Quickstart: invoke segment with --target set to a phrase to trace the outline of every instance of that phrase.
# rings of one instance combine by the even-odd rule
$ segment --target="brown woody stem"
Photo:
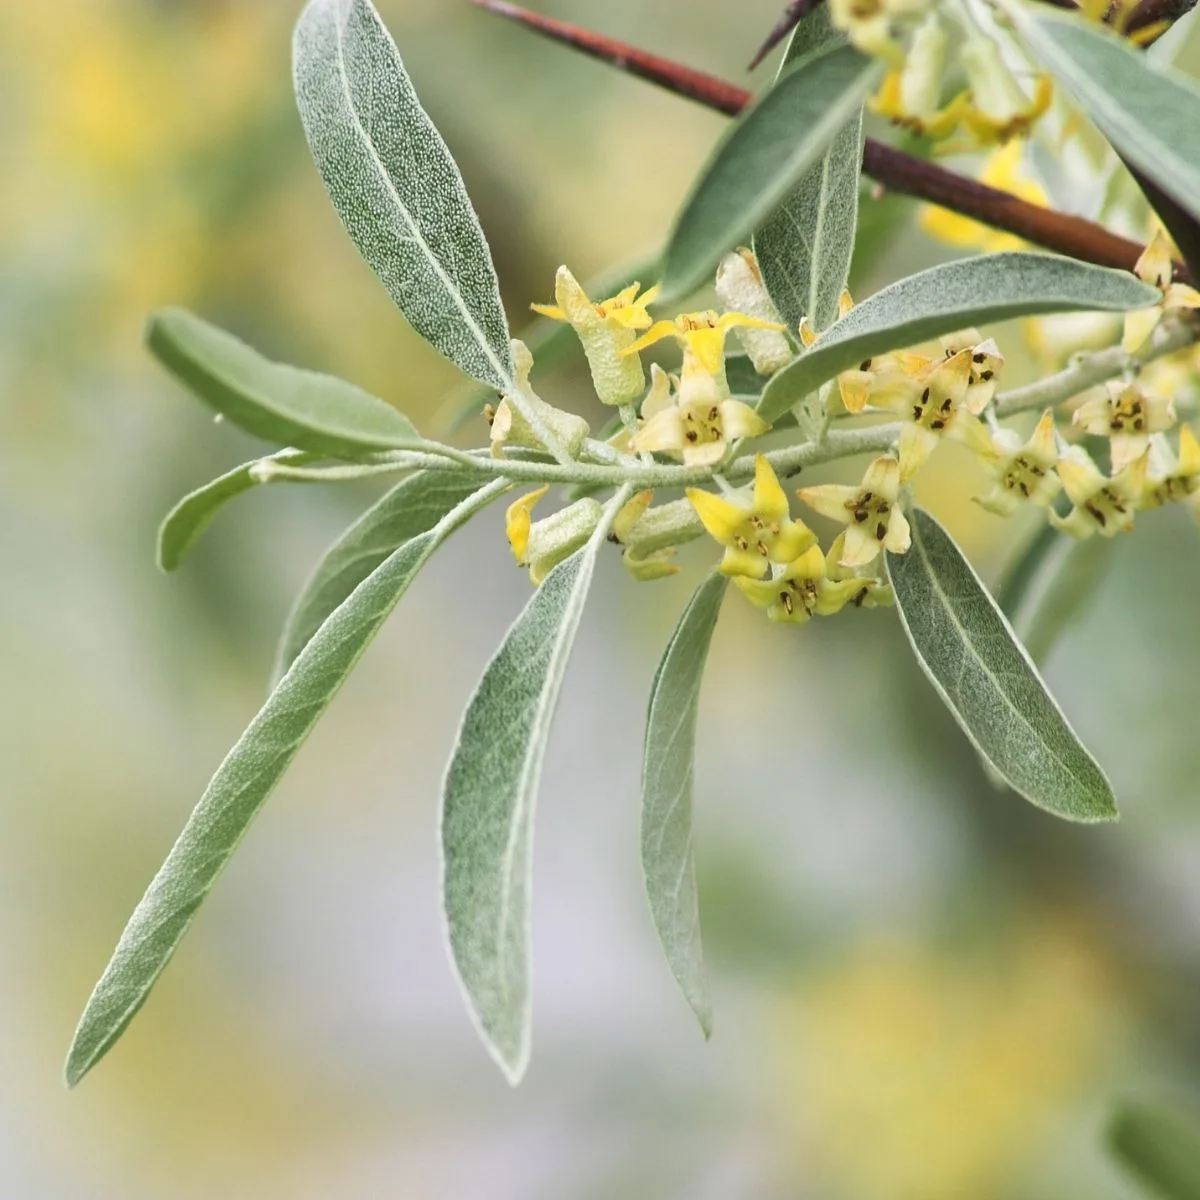
[[[933,203],[1050,250],[1104,266],[1131,270],[1144,247],[1089,220],[1036,205],[869,138],[864,140],[863,172],[890,190]],[[640,78],[732,117],[742,112],[753,100],[752,93],[734,84],[575,25],[531,12],[506,0],[470,0],[478,6],[515,21],[551,39],[570,46]],[[1175,278],[1190,282],[1192,277],[1185,266],[1176,263]]]

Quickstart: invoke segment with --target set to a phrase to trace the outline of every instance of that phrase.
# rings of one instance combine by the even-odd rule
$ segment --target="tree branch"
[[[934,203],[1058,253],[1109,267],[1131,270],[1144,247],[1086,219],[1042,207],[868,138],[864,143],[863,172],[892,191]],[[754,95],[734,84],[575,25],[531,12],[506,0],[470,0],[474,4],[519,23],[532,30],[661,87],[730,116],[737,116],[751,103]],[[1192,282],[1188,268],[1176,263],[1176,279]]]

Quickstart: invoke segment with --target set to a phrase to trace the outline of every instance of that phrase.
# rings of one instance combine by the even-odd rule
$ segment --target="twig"
[[[748,70],[754,70],[763,60],[805,17],[819,6],[822,0],[791,0],[786,9],[752,59],[748,66]]]
[[[863,172],[891,190],[936,204],[1056,252],[1100,265],[1131,270],[1143,248],[1139,243],[1120,236],[1089,220],[1029,203],[1009,193],[968,178],[867,137],[864,147]],[[753,100],[752,93],[729,82],[577,26],[531,12],[506,0],[471,0],[476,4],[656,85],[730,116],[739,115]],[[1177,263],[1175,278],[1189,282],[1193,281],[1186,267]]]
[[[1125,23],[1124,31],[1127,35],[1164,21],[1172,24],[1190,11],[1196,5],[1196,0],[1141,0],[1134,8]]]

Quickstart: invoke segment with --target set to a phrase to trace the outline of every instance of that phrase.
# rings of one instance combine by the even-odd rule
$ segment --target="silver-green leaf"
[[[1083,310],[1119,312],[1151,306],[1162,296],[1129,273],[1035,252],[1016,252],[973,257],[946,263],[901,280],[872,295],[829,328],[811,348],[770,379],[758,409],[762,417],[773,422],[829,379],[877,354],[907,346],[967,327],[1026,315]]]
[[[110,961],[87,1004],[75,1034],[66,1065],[66,1081],[73,1087],[115,1044],[146,999],[212,887],[291,761],[423,564],[447,536],[507,488],[504,480],[487,485],[446,515],[434,528],[402,545],[351,593],[314,635],[218,769],[176,843],[133,914]]]
[[[369,0],[310,0],[296,27],[293,48],[297,102],[311,152],[335,208],[355,244],[413,328],[463,372],[489,387],[510,392],[514,371],[507,324],[488,246],[456,165],[442,137],[422,107],[392,39]]]
[[[767,289],[784,322],[794,331],[803,317],[819,332],[837,320],[840,298],[849,274],[855,242],[862,157],[862,104],[836,133],[819,159],[801,178],[783,204],[754,234],[754,247]],[[833,27],[827,6],[821,6],[801,20],[794,31],[779,72],[815,49],[844,43],[844,36]]]
[[[770,89],[731,126],[700,174],[674,226],[663,258],[664,299],[678,299],[710,280],[722,255],[743,241],[777,209],[818,162],[830,144],[860,110],[882,71],[881,64],[847,45],[832,44],[814,50],[790,64]]]
[[[267,441],[331,457],[352,458],[389,449],[415,447],[422,439],[409,420],[390,405],[342,380],[268,360],[239,339],[182,309],[166,309],[153,314],[147,325],[146,342],[153,355],[195,395],[242,430]]]
[[[698,588],[681,617],[659,665],[651,687],[645,738],[642,784],[641,850],[645,887],[654,923],[670,968],[707,1037],[712,1033],[712,1012],[703,955],[692,837],[692,795],[696,728],[700,688],[708,652],[728,582],[727,577],[715,572]]]
[[[1141,52],[1102,25],[1038,4],[1010,3],[1002,5],[1013,18],[1028,47],[1079,104],[1123,158],[1141,170],[1195,218],[1200,218],[1200,93],[1196,81]]]
[[[276,681],[282,677],[322,624],[373,570],[403,544],[427,531],[479,487],[479,476],[437,471],[416,473],[398,483],[357,519],[328,549],[301,590],[286,621],[279,643],[273,677]]]
[[[608,527],[605,521],[589,543],[551,571],[518,618],[487,667],[468,704],[444,782],[441,827],[443,902],[451,954],[470,1012],[487,1049],[512,1085],[520,1081],[529,1060],[531,1023],[531,960],[530,943],[533,825],[540,773],[559,693],[594,570],[598,548]]]
[[[983,758],[1011,788],[1037,806],[1066,819],[1083,822],[1114,820],[1118,815],[1111,787],[1103,772],[1077,738],[1003,614],[949,535],[929,514],[917,508],[912,516],[912,546],[906,554],[887,554],[887,566],[902,623],[919,663],[954,717]]]
[[[253,470],[263,459],[254,459],[231,470],[183,497],[165,517],[158,531],[157,559],[160,569],[167,573],[176,570],[224,505],[260,485],[260,481],[254,477]],[[303,451],[285,450],[271,457],[269,461],[293,465],[303,465],[317,460],[318,456]]]
[[[1114,1113],[1108,1129],[1108,1141],[1113,1154],[1160,1200],[1200,1200],[1200,1111],[1180,1103],[1152,1102],[1127,1102]]]

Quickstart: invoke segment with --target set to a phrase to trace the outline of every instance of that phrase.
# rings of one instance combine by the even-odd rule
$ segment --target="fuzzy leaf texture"
[[[1061,257],[1025,251],[972,257],[942,264],[901,280],[870,296],[827,330],[814,346],[770,379],[757,410],[764,419],[773,422],[825,382],[874,355],[905,347],[968,327],[1028,315],[1085,310],[1118,312],[1147,307],[1158,302],[1162,295],[1130,274]]]
[[[165,517],[159,528],[157,546],[157,561],[161,571],[171,572],[179,567],[196,542],[227,503],[261,485],[253,476],[253,469],[264,460],[256,459],[238,466],[183,497]],[[303,466],[319,460],[318,456],[303,451],[284,450],[266,460],[293,466]]]
[[[1136,166],[1195,218],[1200,218],[1200,90],[1194,80],[1151,58],[1102,26],[1040,4],[1023,5],[1007,2],[1002,7],[1012,16],[1031,54],[1043,63],[1127,162]]]
[[[748,238],[789,196],[819,163],[827,148],[860,110],[883,68],[848,45],[830,44],[816,49],[789,64],[771,88],[729,128],[698,177],[670,235],[663,262],[664,299],[676,301],[710,280],[723,254]]]
[[[794,331],[805,316],[816,331],[824,330],[838,318],[840,296],[848,278],[855,242],[862,157],[862,104],[838,132],[815,164],[803,175],[783,204],[754,234],[754,247],[766,287],[784,322]],[[794,32],[780,67],[781,75],[789,65],[815,50],[844,43],[844,37],[832,26],[828,6],[821,6],[801,20]]]
[[[1108,1126],[1108,1143],[1115,1157],[1151,1191],[1152,1195],[1163,1200],[1200,1200],[1200,1111],[1179,1104],[1131,1102],[1119,1107]]]
[[[415,330],[467,375],[496,390],[511,391],[514,370],[508,330],[489,249],[453,157],[421,105],[393,41],[369,0],[311,0],[298,21],[293,42],[294,78],[298,106],[312,155],[336,210],[357,248]]]
[[[692,798],[696,729],[700,690],[709,648],[729,579],[715,572],[698,588],[681,617],[659,665],[651,687],[645,738],[642,784],[641,850],[644,881],[653,920],[670,968],[707,1038],[712,1032],[712,1011],[703,957],[692,835]]]
[[[269,361],[236,337],[183,310],[169,308],[151,316],[145,337],[151,353],[182,383],[204,402],[244,431],[267,441],[331,457],[351,458],[420,442],[420,436],[409,420],[385,402],[337,378]]]
[[[394,486],[351,525],[324,554],[298,596],[288,616],[279,643],[273,677],[278,682],[322,624],[370,573],[403,544],[427,531],[480,486],[478,476],[437,471],[415,473]]]
[[[534,815],[542,764],[563,679],[594,570],[598,547],[607,526],[602,525],[600,535],[552,570],[509,631],[469,701],[444,783],[441,828],[444,909],[452,958],[473,1020],[487,1049],[512,1085],[518,1083],[528,1065],[531,1029],[531,904]]]
[[[506,488],[504,481],[496,481],[477,491],[429,531],[405,543],[364,580],[318,630],[215,773],[178,840],[134,912],[81,1017],[66,1063],[66,1081],[73,1087],[112,1048],[136,1014],[190,926],[201,904],[245,835],[251,823],[323,713],[421,567],[446,537]]]
[[[1036,805],[1060,817],[1081,822],[1109,821],[1117,818],[1116,802],[1107,778],[1074,733],[1003,614],[949,535],[929,514],[918,508],[912,515],[912,546],[906,554],[887,554],[887,566],[902,624],[919,662],[938,693],[981,756],[1012,789]]]

